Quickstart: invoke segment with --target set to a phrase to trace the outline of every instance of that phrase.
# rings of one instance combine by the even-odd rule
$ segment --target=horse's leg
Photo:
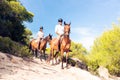
[[[33,54],[34,58],[35,56],[35,50],[32,50]]]
[[[52,54],[50,50],[50,53],[48,57],[47,62],[50,63],[51,58]]]
[[[55,60],[55,64],[57,64],[57,56],[56,58],[57,54],[56,56],[57,52],[56,51],[54,56]]]
[[[52,65],[54,65],[54,50],[52,50]]]
[[[34,50],[32,50],[32,54],[34,57]]]
[[[34,50],[32,46],[30,47],[32,52],[33,58],[34,56]]]
[[[57,51],[54,56],[55,58],[56,63],[54,64],[58,64],[57,60],[58,56],[59,51],[58,53]]]
[[[50,53],[47,60],[47,63],[50,63],[51,58],[52,54],[52,49],[50,47]]]
[[[61,69],[65,69],[63,67],[63,50],[61,50],[61,61],[62,61],[61,65]]]
[[[46,61],[45,53],[45,49],[43,50],[44,58]]]
[[[66,68],[68,68],[68,62],[69,52],[67,52],[66,55]]]
[[[36,48],[35,51],[35,56],[37,59],[37,53],[38,53]]]
[[[47,59],[47,63],[50,63],[51,55],[51,53],[50,53]]]
[[[42,62],[41,56],[42,58],[42,51],[40,49],[39,53],[39,57]]]

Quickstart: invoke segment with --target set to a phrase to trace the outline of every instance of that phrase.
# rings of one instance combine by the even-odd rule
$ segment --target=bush
[[[71,44],[71,48],[72,52],[70,53],[70,57],[76,58],[86,63],[86,56],[87,52],[86,49],[81,45],[83,44],[72,42]]]
[[[113,25],[113,29],[106,31],[98,38],[95,40],[94,44],[90,53],[87,57],[88,60],[87,61],[89,66],[91,70],[95,71],[99,66],[103,66],[107,68],[108,68],[109,72],[114,75],[119,75],[120,77],[119,73],[120,75],[120,47],[119,49],[120,45],[120,27],[119,27],[120,25]]]
[[[29,52],[29,48],[26,46],[19,43],[13,41],[8,37],[1,37],[0,35],[0,51],[11,54],[16,56],[23,57],[31,57],[31,54],[33,53]]]

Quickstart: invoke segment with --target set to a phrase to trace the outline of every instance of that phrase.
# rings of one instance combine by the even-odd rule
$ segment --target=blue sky
[[[94,40],[95,39],[101,35],[103,31],[107,30],[107,29],[111,28],[111,24],[114,22],[117,23],[120,16],[120,0],[20,0],[24,7],[25,5],[26,9],[34,14],[33,22],[31,23],[25,23],[25,25],[32,31],[34,38],[38,31],[40,26],[43,26],[45,35],[46,37],[49,33],[53,34],[53,37],[56,37],[55,31],[54,30],[57,23],[58,18],[63,18],[63,20],[67,22],[71,22],[71,40],[75,42],[81,43],[85,47],[89,50],[92,45]]]

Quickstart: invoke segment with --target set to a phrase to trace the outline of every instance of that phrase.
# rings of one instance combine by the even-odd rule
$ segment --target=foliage
[[[23,43],[23,44],[27,44],[26,39],[30,39],[29,38],[24,36],[24,35],[28,36],[26,35],[31,35],[31,33],[29,34],[24,34],[26,33],[25,30],[26,32],[25,28],[26,29],[24,25],[23,24],[24,21],[31,22],[33,21],[33,14],[25,9],[25,7],[17,0],[1,0],[0,3],[0,25],[1,23],[0,28],[0,36],[6,37],[10,37],[12,40]]]
[[[71,57],[80,59],[81,60],[84,62],[86,62],[86,57],[85,56],[87,53],[86,49],[81,45],[83,44],[72,42],[71,44],[71,48],[70,48],[72,51],[70,54]]]
[[[1,37],[0,35],[0,51],[11,54],[22,57],[31,57],[32,53],[30,51],[29,53],[29,48],[28,47],[13,41],[8,37]]]
[[[50,48],[46,48],[46,53],[49,54],[50,54]]]
[[[93,46],[91,51],[89,55],[87,56],[88,60],[88,64],[89,66],[92,70],[96,70],[99,66],[103,66],[107,68],[108,68],[109,72],[112,74],[116,74],[116,75],[120,74],[120,47],[119,49],[120,45],[120,25],[116,25],[114,24],[112,29],[104,32],[101,36],[94,41],[94,46]]]
[[[32,33],[29,29],[25,28],[24,31],[23,35],[22,35],[24,38],[22,41],[23,44],[28,45],[29,45],[30,40],[32,37],[31,38]]]

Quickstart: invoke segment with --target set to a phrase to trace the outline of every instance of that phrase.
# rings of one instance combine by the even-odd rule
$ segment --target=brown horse
[[[56,63],[57,65],[57,60],[58,54],[57,49],[58,51],[58,43],[57,38],[53,38],[50,43],[50,54],[48,58],[48,62],[49,64],[51,59],[52,61],[52,66],[54,64],[54,60],[53,60],[55,57]],[[55,52],[55,56],[54,54]]]
[[[44,38],[39,45],[37,44],[39,43],[35,41],[37,40],[33,39],[30,43],[30,50],[32,50],[33,54],[33,55],[37,57],[38,53],[39,50],[40,52],[40,56],[39,56],[40,58],[43,52],[44,56],[45,60],[46,60],[45,54],[46,46],[47,42],[51,42],[49,41],[52,40],[52,35],[49,34],[49,35]],[[41,46],[39,48],[38,50],[38,46],[39,46]],[[41,57],[40,59],[42,60]]]
[[[68,69],[68,61],[70,49],[71,44],[70,35],[70,24],[72,23],[66,24],[64,21],[64,33],[63,37],[61,41],[60,47],[61,59],[62,62],[61,67],[63,70],[63,60],[64,52],[66,52],[66,66]]]
[[[70,24],[72,23],[66,24],[64,21],[64,34],[60,42],[60,47],[61,59],[62,63],[61,67],[63,70],[63,55],[65,51],[66,53],[66,67],[68,67],[68,60],[69,54],[71,43],[70,36],[69,38],[70,30]],[[48,59],[49,63],[51,59],[52,59],[52,64],[54,64],[53,61],[54,57],[56,61],[57,64],[57,57],[58,55],[57,54],[58,52],[55,53],[55,55],[54,55],[54,51],[58,50],[58,43],[54,43],[58,41],[55,41],[58,39],[56,38],[55,38],[51,40],[50,45],[50,55]],[[52,55],[52,58],[51,57]]]

